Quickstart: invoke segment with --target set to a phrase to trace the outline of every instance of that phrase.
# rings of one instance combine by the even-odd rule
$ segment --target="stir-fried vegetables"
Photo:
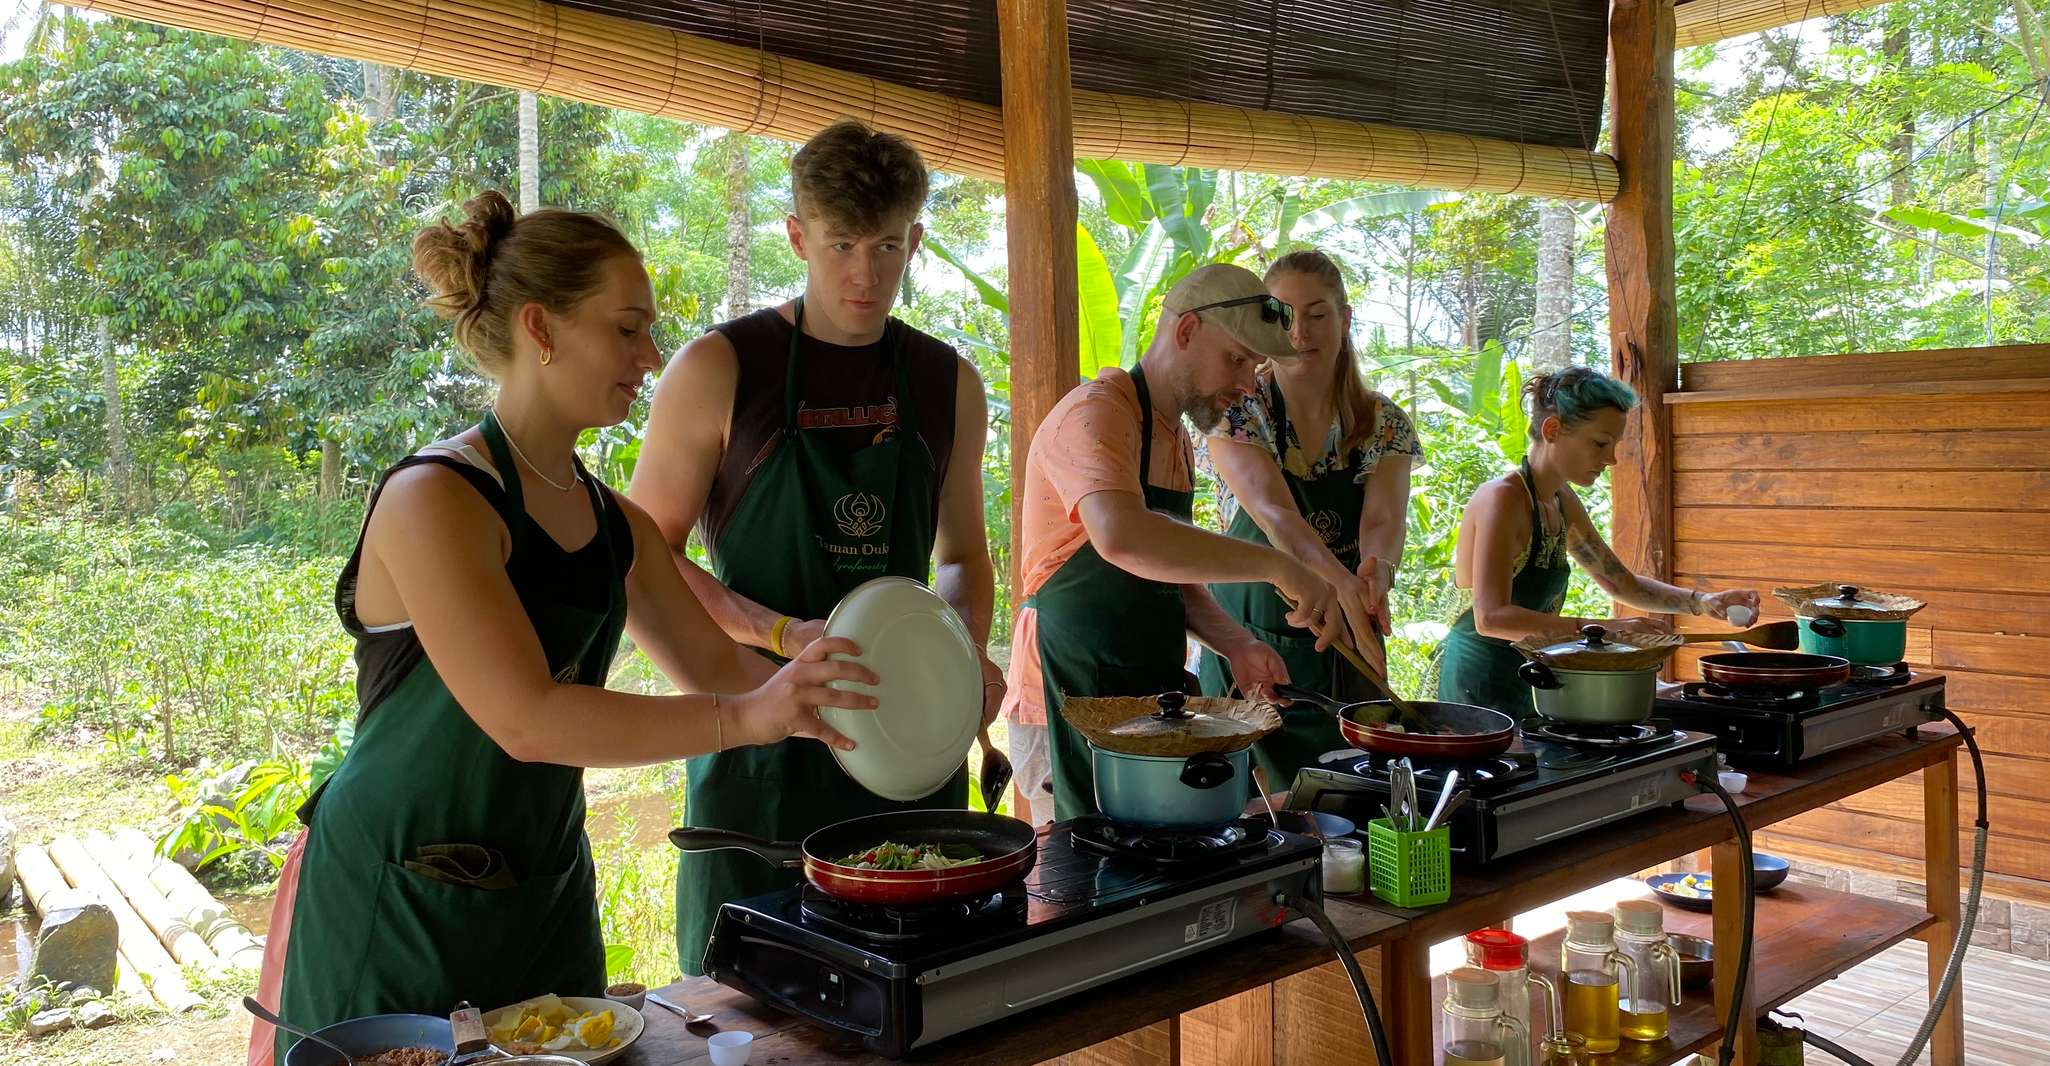
[[[902,870],[945,869],[983,861],[983,854],[973,846],[962,844],[907,844],[885,841],[866,851],[846,856],[836,861],[836,865],[861,869]]]

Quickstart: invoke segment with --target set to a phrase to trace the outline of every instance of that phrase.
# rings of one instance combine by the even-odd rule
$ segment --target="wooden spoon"
[[[1684,643],[1691,644],[1733,641],[1754,647],[1774,650],[1793,651],[1799,648],[1799,624],[1793,620],[1782,620],[1735,632],[1694,632],[1681,634]]]

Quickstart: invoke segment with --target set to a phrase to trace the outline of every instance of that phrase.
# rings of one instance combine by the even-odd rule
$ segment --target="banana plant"
[[[1105,367],[1132,365],[1150,342],[1161,298],[1188,273],[1205,264],[1268,257],[1290,242],[1308,241],[1339,226],[1418,211],[1457,199],[1457,194],[1421,191],[1378,193],[1335,201],[1305,212],[1293,190],[1247,201],[1239,216],[1214,220],[1218,173],[1213,170],[1083,159],[1076,168],[1095,185],[1110,222],[1133,233],[1121,261],[1112,265],[1087,227],[1077,225],[1079,371],[1086,380]],[[922,246],[963,275],[985,305],[1009,316],[1008,296],[1003,286],[974,270],[954,252],[928,235]],[[988,342],[964,334],[950,339],[983,348]]]

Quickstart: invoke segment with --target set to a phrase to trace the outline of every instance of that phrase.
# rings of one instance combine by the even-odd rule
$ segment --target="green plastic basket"
[[[1413,908],[1432,906],[1449,901],[1451,883],[1449,825],[1428,832],[1398,833],[1384,817],[1368,824],[1368,862],[1371,890],[1375,896],[1398,907]]]

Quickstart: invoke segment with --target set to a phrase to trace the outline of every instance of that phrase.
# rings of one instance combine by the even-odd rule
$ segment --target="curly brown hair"
[[[546,209],[520,216],[502,193],[490,189],[463,204],[464,220],[454,226],[440,221],[421,230],[412,242],[412,266],[434,294],[426,303],[454,325],[457,343],[487,375],[501,378],[512,357],[513,316],[527,303],[537,303],[554,313],[564,313],[602,285],[604,264],[615,255],[640,256],[631,241],[610,221],[594,213]]]
[[[915,147],[904,137],[878,131],[857,119],[843,118],[816,134],[795,153],[791,162],[793,209],[800,219],[817,217],[838,230],[857,235],[875,234],[899,217],[915,216],[924,204],[929,188],[929,172]]]

